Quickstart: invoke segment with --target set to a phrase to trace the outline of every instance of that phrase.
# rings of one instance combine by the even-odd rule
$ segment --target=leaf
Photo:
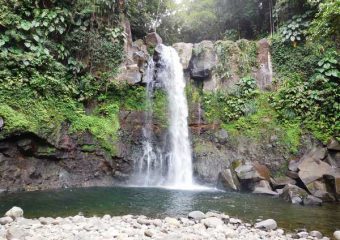
[[[332,76],[335,77],[339,77],[340,76],[340,72],[338,70],[334,69],[328,71],[327,70],[326,75],[330,77]]]
[[[1,48],[4,44],[5,46],[5,41],[2,39],[0,39],[0,46]]]
[[[293,43],[295,40],[295,36],[291,36],[290,39]]]
[[[320,60],[318,63],[318,67],[319,65],[320,67],[324,64],[324,60]]]
[[[33,39],[37,42],[41,41],[40,40],[39,36],[37,35],[33,35]]]
[[[28,48],[30,48],[31,44],[30,42],[25,42],[24,45]]]
[[[30,22],[26,21],[22,21],[20,24],[20,26],[23,30],[27,31],[31,29],[32,25]]]
[[[327,60],[329,61],[328,62],[335,64],[339,63],[338,62],[335,58],[331,58]]]
[[[323,65],[323,68],[326,69],[330,69],[331,65],[328,63],[327,63]]]

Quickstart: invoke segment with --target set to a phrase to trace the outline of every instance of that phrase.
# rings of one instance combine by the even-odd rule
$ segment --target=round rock
[[[0,225],[5,225],[14,221],[13,220],[11,217],[3,217],[1,218],[0,219]]]
[[[317,231],[311,231],[309,234],[309,235],[318,239],[322,239],[323,235],[322,236],[321,232]]]
[[[335,231],[333,235],[336,240],[340,240],[340,231]]]
[[[23,211],[20,207],[16,207],[16,206],[12,208],[5,213],[6,218],[7,217],[11,217],[12,219],[16,219],[22,217],[23,217]]]
[[[275,230],[277,228],[277,224],[275,220],[271,219],[267,219],[267,220],[262,221],[255,224],[255,228],[267,230]]]
[[[211,228],[215,228],[224,224],[222,220],[218,218],[214,217],[211,217],[209,218],[204,219],[201,221],[206,227]]]
[[[198,221],[199,221],[206,218],[206,216],[203,212],[199,211],[193,211],[188,214],[188,218],[191,219]]]

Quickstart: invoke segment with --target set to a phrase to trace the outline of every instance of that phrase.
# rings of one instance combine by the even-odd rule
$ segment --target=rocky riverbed
[[[27,219],[23,217],[23,209],[16,207],[12,207],[0,221],[0,240],[64,240],[68,239],[77,240],[100,240],[119,239],[123,240],[128,239],[172,239],[176,240],[183,239],[189,240],[210,239],[245,239],[249,240],[262,239],[284,240],[289,239],[321,239],[326,240],[331,238],[322,236],[320,232],[316,231],[308,232],[305,230],[301,230],[294,233],[287,233],[278,227],[276,221],[272,219],[257,222],[255,225],[245,223],[238,219],[232,218],[225,214],[212,212],[203,213],[199,211],[190,212],[186,218],[173,218],[167,217],[163,219],[151,219],[144,216],[135,216],[131,215],[119,216],[114,216],[106,215],[102,217],[93,217],[87,218],[83,216],[79,215],[73,217],[59,218],[50,218],[41,217],[37,219]],[[340,232],[338,231],[334,233],[334,239],[340,239]]]

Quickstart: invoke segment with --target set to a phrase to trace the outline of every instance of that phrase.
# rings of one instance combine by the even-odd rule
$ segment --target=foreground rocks
[[[305,231],[294,234],[285,234],[282,229],[277,229],[277,224],[275,220],[271,219],[256,223],[254,228],[251,224],[243,223],[240,219],[230,218],[227,215],[213,212],[204,213],[199,211],[195,211],[188,214],[188,218],[183,217],[179,218],[151,219],[144,216],[134,216],[130,215],[115,217],[108,215],[101,217],[94,217],[88,218],[78,215],[73,217],[61,218],[42,217],[38,219],[26,219],[22,217],[15,218],[15,221],[3,222],[0,221],[0,240],[47,240],[51,239],[56,240],[100,240],[119,239],[123,240],[144,239],[186,240],[215,239],[227,239],[231,240],[242,239],[252,240],[259,239],[288,240],[286,239],[330,239],[325,237],[323,238],[321,233],[317,231],[313,231],[309,233]],[[335,232],[333,236],[337,239],[339,232]],[[17,212],[18,208],[9,210]]]
[[[229,168],[225,169],[220,172],[217,186],[227,190],[237,190],[249,191],[256,194],[260,194],[278,196],[291,203],[312,206],[320,206],[324,202],[334,202],[340,200],[340,169],[336,163],[340,154],[338,149],[340,145],[335,139],[331,139],[328,145],[315,147],[305,153],[300,159],[292,160],[288,163],[288,169],[285,176],[278,177],[274,178],[265,164],[261,164],[253,161],[237,161],[232,163]]]

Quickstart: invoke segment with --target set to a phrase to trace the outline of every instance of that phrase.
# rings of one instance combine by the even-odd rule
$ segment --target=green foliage
[[[4,119],[5,123],[4,129],[5,133],[10,133],[29,129],[31,126],[30,122],[26,118],[24,114],[20,113],[19,113],[12,108],[6,104],[2,104],[0,107],[0,116]]]
[[[274,7],[273,12],[273,16],[276,23],[280,26],[288,21],[293,17],[298,15],[302,15],[306,12],[311,10],[312,9],[310,8],[315,6],[311,4],[306,4],[306,0],[277,0]]]
[[[127,6],[128,11],[127,12],[131,25],[131,30],[133,35],[136,39],[140,39],[144,37],[150,30],[155,30],[160,21],[161,17],[167,15],[169,8],[170,10],[175,3],[171,0],[161,0],[163,1],[155,0],[127,0],[128,8]]]
[[[336,51],[328,51],[318,63],[318,67],[310,78],[306,80],[298,75],[288,79],[281,86],[278,92],[273,99],[273,105],[283,119],[299,119],[304,122],[305,128],[309,129],[321,140],[325,142],[329,139],[329,137],[336,134],[340,129],[336,124],[340,119],[340,109],[339,102],[340,92],[339,84],[338,57]]]
[[[165,92],[161,90],[157,90],[154,94],[153,105],[153,114],[157,121],[158,122],[164,127],[167,126],[168,122],[168,115],[167,108],[168,104],[167,97]]]
[[[246,77],[241,79],[237,85],[236,89],[229,93],[219,91],[210,93],[204,93],[203,100],[203,104],[206,118],[211,121],[221,120],[225,122],[236,120],[243,116],[251,113],[254,111],[253,104],[253,100],[257,93],[256,87],[256,81],[250,77]]]
[[[321,39],[323,38],[328,39],[334,37],[339,42],[340,32],[340,28],[339,24],[340,20],[340,2],[332,0],[325,0],[319,2],[318,8],[318,12],[312,22],[309,31],[312,39]]]
[[[278,136],[278,139],[281,145],[287,148],[290,152],[294,153],[298,152],[298,148],[300,145],[300,143],[302,132],[299,122],[289,121],[281,122],[279,116],[269,102],[270,97],[270,93],[260,93],[254,100],[254,111],[250,114],[243,116],[238,119],[234,121],[228,122],[224,122],[223,128],[227,130],[232,136],[237,137],[242,135],[253,139],[257,141],[261,141],[269,138],[274,135]]]
[[[296,46],[297,42],[301,42],[301,41],[305,40],[306,35],[309,24],[308,18],[311,12],[307,12],[302,15],[297,15],[293,16],[291,20],[288,21],[285,25],[280,28],[280,32],[282,37],[282,41],[284,42],[293,43],[294,46]]]
[[[255,42],[243,39],[236,42],[228,41],[217,41],[215,44],[215,48],[218,58],[218,63],[215,70],[218,76],[223,79],[230,78],[233,74],[236,74],[242,78],[250,74],[253,68],[257,66],[257,46]],[[235,73],[232,70],[232,64],[236,65],[238,71]]]
[[[97,13],[97,4],[104,4],[97,1],[90,2],[76,1],[66,5],[64,1],[52,1],[48,5],[41,0],[37,0],[34,5],[29,0],[19,1],[5,1],[1,6],[0,21],[0,70],[0,77],[3,81],[2,88],[17,87],[17,91],[24,86],[29,86],[34,92],[35,96],[53,96],[74,98],[78,97],[84,101],[95,95],[91,92],[95,87],[90,88],[90,93],[86,92],[84,78],[88,80],[97,76],[96,82],[102,81],[98,78],[104,79],[104,85],[106,79],[113,76],[123,57],[123,50],[124,34],[117,22],[107,21],[110,17],[102,15],[94,17],[92,13]],[[101,23],[101,25],[94,25],[94,22]],[[88,76],[89,72],[93,76]]]
[[[318,43],[305,42],[306,44],[294,46],[283,43],[279,35],[274,35],[272,39],[271,49],[272,57],[272,61],[276,79],[282,81],[287,78],[294,77],[294,75],[298,75],[306,79],[313,74],[318,62],[322,55],[322,51],[324,47]]]
[[[125,34],[119,24],[119,19],[115,13],[117,7],[115,1],[101,0],[52,1],[35,0],[37,1],[26,0],[20,1],[11,0],[2,2],[0,9],[0,102],[4,103],[0,107],[0,115],[5,121],[4,129],[0,134],[0,138],[22,131],[35,133],[46,138],[58,137],[59,132],[63,123],[68,122],[72,133],[85,132],[90,132],[99,142],[101,146],[111,153],[115,153],[114,144],[119,126],[118,111],[122,104],[117,99],[108,99],[108,91],[118,67],[123,59],[123,46],[125,39]],[[86,105],[96,106],[94,110],[89,114],[84,111]]]

